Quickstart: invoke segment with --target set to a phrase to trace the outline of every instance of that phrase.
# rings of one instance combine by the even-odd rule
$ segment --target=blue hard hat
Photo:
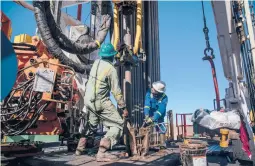
[[[1,74],[1,93],[0,100],[3,100],[11,91],[16,81],[17,74],[18,70],[18,63],[16,55],[12,46],[12,44],[3,32],[2,30],[1,33]]]
[[[109,44],[103,44],[100,49],[99,54],[100,57],[110,57],[114,56],[119,52],[115,51],[115,50],[112,44],[108,43]]]

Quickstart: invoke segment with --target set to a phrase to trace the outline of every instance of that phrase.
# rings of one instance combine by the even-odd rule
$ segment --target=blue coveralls
[[[153,117],[153,121],[157,123],[161,123],[164,122],[164,118],[166,114],[166,108],[168,101],[168,97],[164,93],[156,98],[152,95],[151,90],[148,90],[145,97],[144,112],[145,116]],[[160,129],[156,128],[158,132],[158,130]],[[159,132],[163,134],[165,133]]]

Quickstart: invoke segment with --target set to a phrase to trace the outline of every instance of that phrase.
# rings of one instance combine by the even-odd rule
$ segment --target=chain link
[[[202,3],[203,19],[204,23],[203,33],[204,32],[206,43],[206,48],[204,49],[204,53],[205,57],[211,57],[213,60],[214,56],[214,50],[211,48],[209,38],[209,30],[206,24],[206,20],[204,10],[204,6],[203,1],[201,1]]]

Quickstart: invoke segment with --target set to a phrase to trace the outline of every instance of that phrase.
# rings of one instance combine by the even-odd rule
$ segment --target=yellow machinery
[[[220,129],[221,136],[220,145],[223,149],[224,148],[228,147],[229,143],[229,139],[227,138],[229,138],[228,133],[229,135],[229,130],[227,129]]]

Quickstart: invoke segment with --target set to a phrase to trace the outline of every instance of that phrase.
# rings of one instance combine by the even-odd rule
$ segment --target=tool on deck
[[[150,141],[151,129],[152,125],[146,126],[144,122],[143,126],[138,130],[138,132],[136,128],[132,127],[130,120],[128,117],[124,117],[124,142],[126,146],[126,152],[128,153],[129,157],[134,156],[134,157],[145,156],[148,154],[149,150]]]
[[[132,149],[131,151],[132,147],[131,148],[132,144],[132,137],[133,139],[131,132],[129,131],[133,131],[130,123],[130,119],[127,117],[123,117],[124,119],[124,127],[123,132],[124,130],[124,136],[123,134],[124,138],[124,142],[126,146],[126,153],[128,153],[128,156],[132,156]]]

